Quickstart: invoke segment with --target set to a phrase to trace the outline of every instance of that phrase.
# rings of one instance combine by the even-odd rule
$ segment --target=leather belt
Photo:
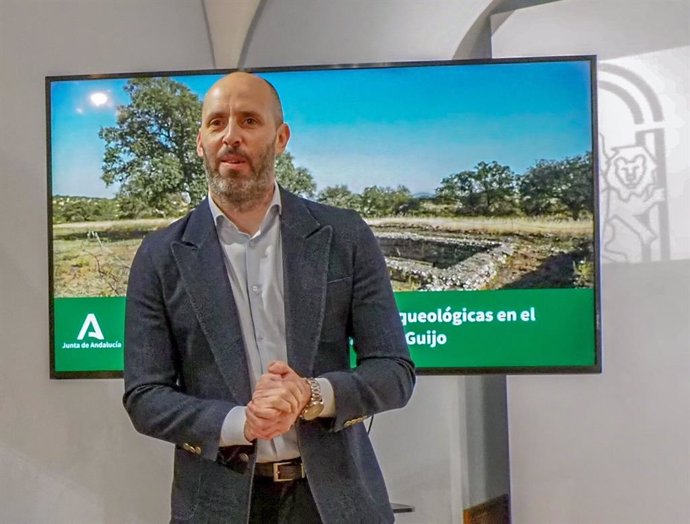
[[[306,478],[304,467],[300,457],[292,460],[264,463],[256,463],[255,468],[255,476],[270,479],[274,482],[283,482],[302,479]]]

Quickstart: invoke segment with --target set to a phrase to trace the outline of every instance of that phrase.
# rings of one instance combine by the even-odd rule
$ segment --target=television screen
[[[305,198],[358,211],[371,226],[385,256],[410,351],[420,374],[600,372],[597,239],[595,59],[590,56],[511,60],[461,61],[254,69],[279,91],[292,135],[287,151],[275,162],[278,183]],[[48,153],[51,337],[51,377],[121,377],[123,362],[125,294],[130,264],[143,236],[185,215],[207,195],[206,176],[194,149],[204,92],[228,70],[56,77],[46,78]]]

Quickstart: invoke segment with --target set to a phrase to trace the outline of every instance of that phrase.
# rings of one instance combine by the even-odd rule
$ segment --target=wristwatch
[[[305,380],[308,384],[311,391],[311,395],[310,399],[305,407],[301,412],[300,417],[302,420],[309,421],[313,420],[319,416],[324,408],[324,404],[319,383],[315,378],[305,378]]]

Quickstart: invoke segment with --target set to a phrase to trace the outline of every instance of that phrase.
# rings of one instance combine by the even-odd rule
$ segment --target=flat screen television
[[[385,255],[411,354],[420,374],[527,373],[595,373],[601,370],[599,322],[595,57],[571,57],[268,68],[251,70],[269,80],[280,94],[292,135],[287,152],[277,160],[276,173],[280,184],[296,193],[327,204],[356,209],[371,226]],[[123,366],[125,291],[131,260],[144,235],[183,216],[207,194],[205,174],[194,147],[203,94],[226,70],[46,77],[50,288],[50,365],[52,378],[119,377]]]

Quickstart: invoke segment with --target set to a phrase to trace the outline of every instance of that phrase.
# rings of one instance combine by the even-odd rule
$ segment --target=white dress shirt
[[[269,363],[274,360],[287,361],[284,297],[282,249],[280,227],[281,202],[279,189],[276,182],[272,200],[258,230],[252,235],[240,231],[215,203],[209,193],[209,206],[215,222],[217,235],[224,254],[225,265],[239,316],[249,369],[249,379],[253,390],[258,379],[266,372]],[[257,462],[270,462],[290,459],[300,456],[296,432],[293,426],[287,433],[270,440],[257,440]],[[246,419],[245,406],[236,406],[226,416],[221,432],[220,446],[251,444],[244,438],[244,427]],[[317,377],[325,404],[321,417],[335,416],[335,401],[332,386],[327,379]]]

